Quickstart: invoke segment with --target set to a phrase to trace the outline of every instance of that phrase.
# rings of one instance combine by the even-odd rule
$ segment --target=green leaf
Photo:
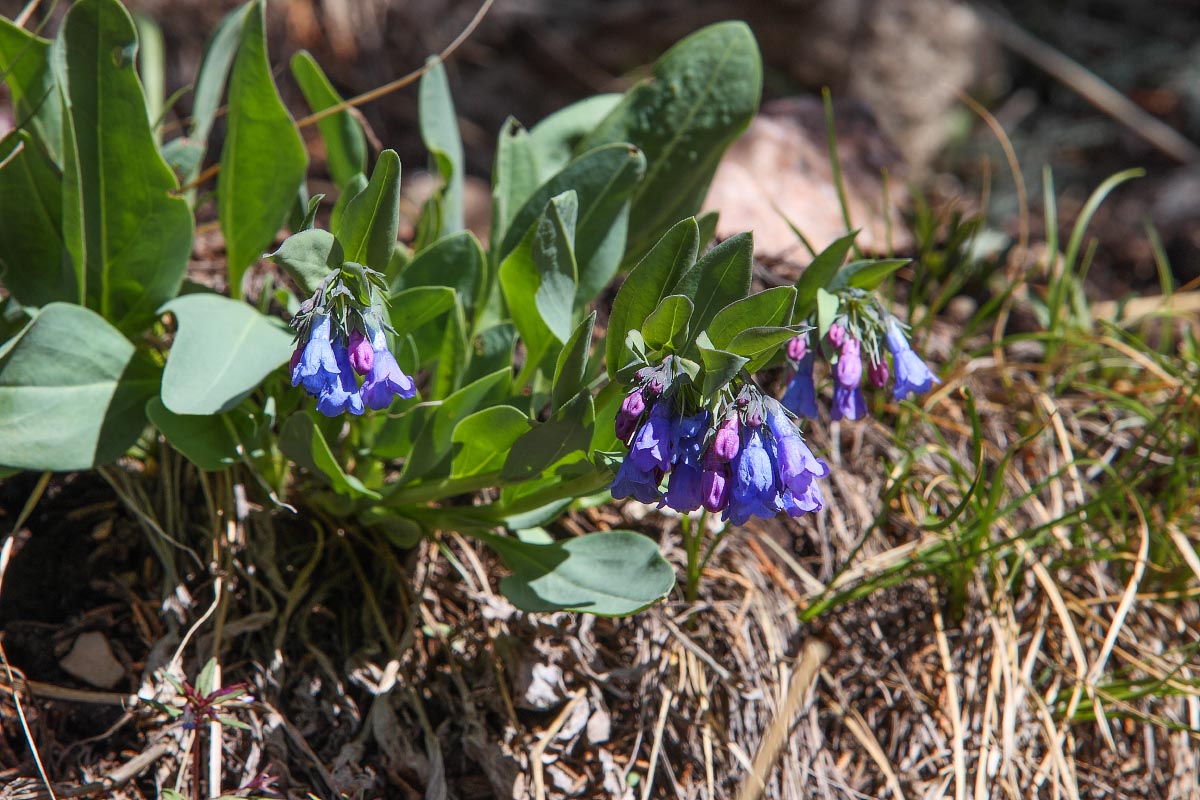
[[[590,393],[584,390],[563,406],[555,417],[534,427],[514,443],[501,469],[501,479],[509,482],[526,481],[534,478],[574,453],[586,453],[592,437],[594,422],[594,404]]]
[[[647,348],[658,351],[676,352],[686,343],[690,320],[693,312],[693,306],[690,299],[681,295],[670,295],[663,298],[658,307],[643,323],[641,332]]]
[[[165,407],[177,414],[217,414],[230,410],[259,385],[264,378],[289,359],[293,349],[292,333],[279,321],[263,315],[247,304],[211,293],[195,293],[182,296],[164,306],[163,310],[174,314],[179,324],[163,375],[162,398]]]
[[[577,327],[563,347],[558,356],[553,380],[552,399],[552,412],[556,410],[585,387],[593,329],[597,314],[594,310]]]
[[[762,85],[761,57],[751,29],[743,22],[725,22],[707,27],[678,42],[654,64],[651,77],[629,90],[622,100],[579,146],[579,151],[614,142],[629,142],[643,151],[649,166],[641,186],[635,191],[628,238],[628,256],[636,259],[649,248],[668,224],[698,212],[722,154],[749,124],[757,111]]]
[[[515,327],[510,322],[502,322],[484,329],[473,336],[470,344],[471,352],[468,368],[464,378],[464,382],[470,382],[503,367],[512,366],[517,335]]]
[[[447,397],[461,386],[469,354],[467,350],[468,338],[464,311],[461,304],[456,299],[447,317],[437,361],[432,378],[433,398],[438,399]]]
[[[704,396],[711,396],[738,374],[749,361],[746,357],[737,355],[713,346],[706,333],[702,332],[698,337],[696,342],[704,369],[704,376],[702,386],[702,392]]]
[[[833,291],[845,288],[856,288],[870,291],[875,289],[888,277],[901,267],[912,262],[911,259],[864,260],[853,262],[840,269],[828,285],[828,290]]]
[[[712,248],[679,281],[671,293],[693,297],[695,309],[692,319],[692,330],[697,332],[705,330],[720,311],[731,304],[746,297],[751,285],[753,244],[751,233],[742,233],[728,239]]]
[[[544,181],[567,166],[581,141],[592,132],[620,101],[622,96],[616,92],[591,96],[571,104],[549,115],[530,129],[529,134],[540,180]]]
[[[473,308],[480,297],[483,287],[486,259],[479,242],[471,232],[463,231],[442,238],[418,253],[409,265],[401,271],[395,284],[397,288],[426,287],[449,287],[455,290],[465,309]]]
[[[705,213],[697,218],[697,222],[700,235],[700,246],[701,250],[707,249],[707,246],[714,240],[719,219],[719,212],[714,210]]]
[[[575,191],[578,198],[578,212],[575,242],[575,253],[578,269],[577,305],[587,302],[604,288],[615,274],[624,253],[629,198],[645,171],[645,159],[640,151],[627,145],[613,144],[584,153],[539,187],[515,215],[496,255],[502,260],[516,249],[552,198],[568,191]]]
[[[194,89],[189,138],[200,148],[202,156],[218,112],[227,79],[239,46],[246,17],[254,4],[246,2],[224,16],[207,45],[197,76]]]
[[[238,443],[221,415],[177,415],[165,407],[159,397],[152,397],[146,405],[146,414],[150,421],[167,439],[172,446],[200,469],[207,471],[219,471],[240,462],[237,449]]]
[[[511,318],[526,348],[526,362],[531,370],[537,367],[547,355],[555,342],[555,336],[543,318],[535,301],[541,280],[538,267],[534,262],[533,250],[540,222],[530,229],[521,244],[501,262],[498,270],[500,287]],[[547,215],[554,212],[547,207]]]
[[[348,204],[359,194],[365,190],[368,184],[368,179],[364,174],[360,173],[352,177],[344,188],[340,191],[330,215],[330,228],[335,231],[340,229],[341,218]]]
[[[367,186],[349,201],[340,217],[335,233],[344,250],[346,260],[365,265],[381,272],[386,269],[396,244],[399,221],[400,181],[400,161],[394,150],[381,151]]]
[[[817,290],[816,297],[818,328],[817,338],[818,342],[823,341],[834,321],[840,307],[840,301],[838,297],[821,288]]]
[[[531,612],[570,610],[612,617],[633,614],[666,597],[676,583],[673,568],[662,556],[656,543],[648,537],[631,531],[618,530],[590,534],[551,544],[536,544],[488,533],[478,534],[501,558],[513,574],[501,579],[500,591],[520,609]]]
[[[828,288],[854,243],[858,231],[854,231],[836,240],[818,254],[801,274],[796,283],[797,295],[794,311],[797,318],[803,319],[813,316],[818,290]]]
[[[398,336],[404,336],[444,314],[455,306],[456,294],[452,288],[440,286],[416,286],[391,295],[388,310],[391,323]]]
[[[526,415],[512,406],[500,405],[478,411],[464,418],[456,425],[452,434],[452,443],[456,448],[452,463],[451,478],[459,478],[494,471],[500,469],[513,443],[530,430],[530,422]]]
[[[287,217],[307,170],[307,156],[301,136],[279,95],[272,78],[266,49],[263,0],[253,0],[242,26],[238,50],[229,80],[227,127],[217,187],[219,222],[226,242],[230,295],[240,299],[244,274],[270,244]]]
[[[161,144],[161,134],[158,125],[164,113],[165,93],[165,74],[164,43],[162,29],[154,19],[142,13],[138,13],[133,16],[139,45],[138,60],[138,71],[144,90],[147,114],[152,123],[152,131],[156,144]]]
[[[639,330],[645,320],[677,283],[696,263],[699,240],[699,232],[695,218],[688,218],[674,225],[643,258],[630,273],[614,299],[607,329],[606,356],[608,376],[613,379],[624,361],[624,339],[629,330]]]
[[[158,392],[159,370],[134,349],[133,344],[96,313],[75,304],[52,303],[44,307],[19,335],[0,347],[0,465],[25,469],[63,471],[88,469],[115,460],[134,444],[146,425],[145,405]]]
[[[572,313],[577,273],[573,245],[576,231],[577,197],[572,190],[552,199],[535,227],[531,253],[533,263],[538,273],[539,282],[534,295],[534,303],[544,323],[558,341],[564,342],[569,338],[572,327]]]
[[[727,349],[734,338],[749,329],[757,327],[777,327],[786,325],[790,320],[797,289],[789,285],[768,289],[732,303],[717,313],[706,330],[714,346],[721,349]]]
[[[401,485],[432,474],[451,451],[453,432],[459,423],[482,406],[491,405],[507,394],[511,376],[511,367],[506,367],[465,386],[452,394],[439,404],[416,436],[411,454],[406,461],[399,479]]]
[[[269,257],[282,267],[295,282],[305,296],[311,296],[327,276],[346,261],[342,248],[332,233],[319,229],[310,229],[296,233],[284,240],[279,249]]]
[[[17,130],[0,140],[0,208],[0,275],[6,289],[24,306],[41,306],[57,300],[75,302],[78,298],[75,273],[63,243],[61,232],[62,214],[61,179],[54,168],[33,142],[29,132]]]
[[[342,190],[354,176],[365,172],[367,160],[367,143],[361,124],[351,111],[344,110],[318,120],[317,125],[326,149],[328,169],[335,185]],[[291,71],[311,111],[315,113],[340,105],[343,101],[311,54],[304,49],[293,55],[290,63]]]
[[[509,231],[514,217],[541,183],[530,134],[514,118],[509,117],[502,126],[498,140],[492,175],[492,223],[490,237],[490,248],[496,264],[500,262],[500,244]]]
[[[440,192],[440,226],[434,239],[462,230],[464,226],[463,215],[463,202],[465,163],[462,143],[444,66],[437,56],[427,59],[427,69],[420,81],[418,96],[418,116],[422,140],[432,156],[444,185]]]
[[[18,129],[29,127],[56,166],[62,164],[62,101],[51,63],[51,43],[19,27],[0,15],[0,74],[8,85],[13,107],[16,112],[14,122]]]
[[[64,129],[63,221],[64,239],[75,268],[81,301],[126,333],[138,332],[153,320],[159,306],[178,292],[191,250],[193,220],[187,202],[171,193],[178,188],[174,175],[159,154],[145,112],[145,102],[135,68],[136,36],[132,20],[117,0],[81,0],[69,10],[60,35],[57,70],[65,106]]]
[[[335,457],[320,429],[315,423],[309,412],[299,411],[288,418],[280,434],[279,445],[281,451],[294,462],[314,473],[323,476],[336,493],[352,498],[364,498],[378,501],[381,496],[376,492],[367,488],[358,478],[345,472]]]

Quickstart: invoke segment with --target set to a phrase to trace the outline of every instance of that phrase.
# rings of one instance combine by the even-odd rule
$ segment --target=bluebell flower
[[[372,331],[373,364],[361,387],[361,401],[374,410],[386,409],[397,395],[402,398],[411,398],[415,396],[415,385],[411,377],[404,373],[387,347],[386,338],[382,330]]]
[[[671,468],[670,417],[669,404],[665,401],[659,401],[653,406],[649,418],[636,433],[627,460],[631,460],[640,471],[647,472],[655,468],[666,471]]]
[[[765,445],[761,428],[748,428],[742,449],[733,463],[733,483],[724,517],[738,525],[743,524],[751,517],[771,518],[781,510],[780,492],[776,482],[775,467]]]
[[[317,410],[326,416],[333,417],[347,411],[358,416],[364,412],[363,401],[358,392],[358,388],[350,362],[349,352],[345,344],[339,341],[331,347],[339,371],[336,375],[332,375],[320,392],[318,397]]]
[[[688,463],[679,463],[670,474],[665,500],[667,506],[679,512],[689,512],[699,509],[702,503],[702,471],[699,466]]]
[[[798,416],[814,419],[818,416],[815,385],[813,375],[814,353],[808,352],[799,360],[796,371],[789,382],[782,400],[783,405]]]
[[[824,461],[815,457],[803,440],[793,423],[779,406],[770,406],[768,410],[768,424],[774,439],[774,458],[778,473],[780,484],[798,496],[804,493],[815,478],[823,478],[829,474],[829,468]]]
[[[659,482],[658,473],[655,469],[647,470],[641,470],[636,466],[631,458],[627,456],[623,461],[616,477],[611,487],[611,492],[614,499],[619,499],[630,497],[644,503],[657,503],[662,499],[658,487]]]
[[[309,338],[298,361],[293,368],[291,380],[293,386],[302,385],[309,394],[319,396],[322,390],[341,372],[333,353],[331,338],[332,323],[327,315],[316,315],[309,331]]]
[[[781,498],[783,510],[791,517],[797,517],[807,513],[814,513],[824,507],[824,499],[818,481],[812,480],[802,492],[797,493],[788,488],[784,491]]]
[[[893,356],[895,375],[894,396],[896,400],[901,400],[912,394],[919,394],[929,391],[933,385],[942,383],[928,366],[911,348],[907,339],[897,322],[893,319],[889,321],[889,327],[886,336],[886,343]]]
[[[862,373],[861,346],[858,340],[844,334],[840,355],[835,371],[834,401],[830,416],[834,420],[847,419],[853,421],[866,416],[867,412],[865,400],[861,388]]]
[[[686,416],[670,419],[671,454],[673,463],[690,465],[698,468],[701,463],[704,438],[708,428],[709,414],[708,410],[702,410],[697,414],[690,417]]]

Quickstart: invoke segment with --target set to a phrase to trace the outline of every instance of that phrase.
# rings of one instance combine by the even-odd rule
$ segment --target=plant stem
[[[703,566],[699,553],[704,531],[706,519],[704,511],[693,534],[692,520],[689,514],[681,515],[681,529],[687,558],[686,570],[685,599],[690,603],[694,603],[698,596],[700,580]]]

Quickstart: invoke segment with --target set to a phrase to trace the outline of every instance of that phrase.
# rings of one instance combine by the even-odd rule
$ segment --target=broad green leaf
[[[463,377],[469,356],[468,349],[468,334],[464,311],[460,302],[456,300],[447,316],[440,349],[432,377],[432,395],[435,400],[447,397],[463,385]]]
[[[848,264],[838,271],[829,283],[827,288],[832,291],[844,288],[856,288],[870,291],[875,289],[888,277],[901,267],[911,263],[911,259],[886,259],[882,260],[868,260],[856,261]]]
[[[624,362],[624,339],[628,331],[640,329],[645,320],[677,283],[696,263],[699,239],[699,233],[695,218],[688,218],[674,225],[643,258],[629,274],[614,300],[609,320],[606,347],[607,372],[612,379]]]
[[[350,202],[359,194],[365,190],[368,184],[368,179],[364,174],[358,173],[351,178],[346,185],[339,193],[330,214],[330,228],[335,231],[340,229],[342,215]]]
[[[26,131],[17,130],[0,140],[0,277],[9,293],[25,306],[41,306],[57,300],[75,302],[78,298],[75,273],[63,243],[61,231],[62,213],[61,178]]]
[[[581,611],[601,616],[617,617],[635,613],[666,597],[675,584],[674,570],[661,554],[657,544],[649,537],[630,531],[619,530],[594,533],[550,544],[537,544],[489,533],[479,535],[495,551],[514,574],[501,579],[500,591],[519,608],[528,612]]]
[[[646,319],[642,326],[641,331],[646,347],[652,350],[675,352],[681,349],[687,341],[690,320],[693,312],[693,306],[691,300],[681,295],[670,295],[663,298],[658,307]]]
[[[571,104],[551,114],[531,128],[529,132],[539,177],[544,181],[562,169],[570,162],[579,143],[592,132],[620,101],[622,96],[616,92],[591,96]]]
[[[774,326],[757,326],[746,329],[734,336],[725,349],[734,355],[747,357],[749,361],[744,368],[752,374],[767,364],[777,351],[779,346],[796,336],[796,331],[790,328]]]
[[[390,321],[398,336],[404,336],[437,318],[454,308],[456,301],[456,294],[452,288],[441,286],[416,286],[392,294],[388,307]]]
[[[719,220],[719,212],[714,210],[705,213],[697,218],[697,223],[700,235],[700,250],[705,250],[710,243],[714,240]]]
[[[145,102],[135,68],[136,36],[132,20],[117,0],[81,0],[70,8],[60,34],[56,68],[65,105],[64,130],[63,221],[64,239],[76,272],[81,300],[123,332],[138,332],[152,321],[159,306],[178,292],[191,250],[193,221],[187,201],[172,194],[178,187],[174,176],[159,154],[145,112]]]
[[[559,342],[565,342],[571,333],[577,271],[573,245],[576,231],[577,200],[575,192],[569,191],[552,199],[535,226],[531,252],[533,263],[537,271],[539,281],[534,296],[534,303],[544,323]]]
[[[799,319],[812,317],[814,310],[818,290],[828,288],[852,247],[858,231],[854,231],[836,240],[815,257],[809,265],[801,274],[796,283],[797,295],[794,312]]]
[[[407,483],[430,474],[436,470],[451,451],[453,431],[462,420],[481,407],[494,404],[509,391],[511,368],[504,368],[465,386],[448,397],[437,406],[415,438],[411,453],[400,476],[399,483]]]
[[[208,471],[218,471],[240,462],[238,455],[238,442],[227,426],[222,415],[178,415],[166,408],[159,397],[152,397],[146,406],[146,413],[151,423],[165,436],[172,446],[200,469]]]
[[[418,108],[419,124],[422,140],[433,158],[444,185],[440,192],[440,224],[436,235],[431,240],[462,230],[464,226],[463,215],[463,201],[465,162],[462,143],[445,69],[438,56],[427,59],[427,69],[420,81],[418,96]]]
[[[555,341],[554,335],[541,316],[534,300],[540,284],[538,269],[533,260],[533,250],[537,226],[530,229],[521,244],[501,262],[498,270],[500,287],[511,318],[525,346],[527,369],[531,370],[537,367],[547,355]]]
[[[454,289],[465,308],[473,308],[481,294],[486,264],[486,258],[475,235],[467,230],[442,238],[417,254],[409,265],[401,271],[394,285],[398,288],[427,287],[449,287]]]
[[[584,153],[539,187],[516,214],[496,254],[502,260],[516,249],[552,198],[568,191],[575,191],[579,199],[575,246],[578,275],[576,304],[587,302],[604,288],[615,274],[624,252],[629,197],[645,171],[645,159],[638,149],[627,145],[613,144]]]
[[[365,172],[367,160],[367,142],[361,125],[350,110],[344,110],[318,120],[317,125],[326,149],[327,165],[334,184],[342,190],[354,176]],[[315,113],[341,104],[343,99],[334,88],[311,54],[304,49],[293,55],[290,63],[291,71],[311,111]]]
[[[380,272],[386,270],[396,245],[399,215],[401,169],[399,159],[394,150],[381,151],[367,186],[349,201],[340,217],[335,233],[344,250],[346,260],[365,265]]]
[[[702,386],[702,393],[706,396],[711,396],[740,372],[750,360],[746,357],[737,355],[713,346],[706,333],[701,332],[696,342],[704,369],[704,376]]]
[[[452,443],[455,447],[451,472],[451,478],[459,478],[498,470],[502,466],[512,444],[530,429],[530,422],[526,415],[512,406],[500,405],[478,411],[462,419],[455,427],[452,436]]]
[[[161,135],[158,126],[164,112],[164,104],[166,99],[164,45],[162,29],[154,19],[142,13],[138,13],[133,16],[139,46],[138,55],[138,71],[144,90],[147,114],[152,124],[152,131],[156,144],[161,144]]]
[[[541,183],[530,134],[514,118],[509,117],[502,126],[498,140],[492,175],[492,223],[490,237],[490,248],[495,264],[500,262],[500,246],[510,229],[514,218]]]
[[[51,43],[19,27],[0,15],[0,74],[8,85],[13,107],[16,112],[14,122],[18,129],[28,127],[57,166],[62,164],[62,103],[51,62]]]
[[[651,77],[632,88],[591,134],[580,143],[578,152],[609,143],[628,142],[642,150],[649,165],[644,180],[635,192],[628,237],[628,255],[636,259],[650,247],[667,225],[698,212],[722,154],[749,124],[758,109],[762,80],[761,56],[751,30],[744,22],[724,22],[704,28],[679,42],[654,64]]]
[[[304,180],[308,161],[302,138],[275,87],[267,55],[264,28],[264,0],[253,0],[242,25],[237,54],[229,79],[227,127],[217,187],[219,221],[226,244],[230,294],[240,299],[245,270],[257,261],[287,218],[297,192]]]
[[[146,424],[145,403],[158,392],[159,370],[134,349],[134,345],[99,315],[76,304],[52,303],[44,307],[17,337],[0,347],[0,465],[25,469],[66,471],[89,469],[116,459],[135,443]]]
[[[331,450],[324,436],[308,411],[299,411],[288,418],[281,431],[279,443],[280,450],[295,463],[325,478],[336,493],[352,498],[382,499],[379,494],[363,485],[357,477],[346,473]]]
[[[286,239],[275,253],[270,254],[271,258],[287,272],[305,296],[311,296],[328,275],[346,261],[342,248],[332,233],[319,229],[308,229],[292,235]]]
[[[751,233],[742,233],[728,239],[709,250],[679,281],[671,292],[692,297],[695,305],[691,326],[693,331],[704,331],[721,310],[732,303],[747,297],[751,285],[753,244]]]
[[[391,410],[370,445],[371,452],[375,457],[390,459],[407,458],[412,454],[415,441],[429,420],[440,407],[440,404],[417,403],[408,400],[410,407],[401,411]]]
[[[162,399],[165,406],[175,414],[217,414],[230,410],[259,385],[264,378],[289,359],[294,347],[292,334],[280,321],[263,315],[247,304],[214,294],[196,293],[182,296],[167,304],[162,309],[175,315],[178,326],[163,376]]]
[[[530,480],[539,476],[546,470],[575,453],[586,453],[592,437],[594,422],[594,404],[590,393],[584,390],[563,406],[553,418],[535,426],[514,443],[501,470],[501,479],[510,482]]]
[[[472,337],[470,358],[467,370],[463,378],[464,382],[470,382],[503,367],[512,365],[517,335],[515,327],[510,322],[503,322],[483,329]]]
[[[833,323],[840,307],[840,301],[838,297],[828,292],[823,288],[818,288],[816,295],[816,299],[818,326],[817,341],[824,341],[825,337]]]
[[[577,327],[563,347],[558,356],[553,380],[552,397],[552,411],[555,411],[584,388],[587,375],[593,328],[597,314],[594,310]]]
[[[226,82],[242,37],[242,31],[247,15],[255,4],[248,2],[231,11],[223,17],[208,43],[198,71],[194,89],[189,138],[204,150],[219,109]]]
[[[715,348],[728,349],[734,338],[750,328],[761,327],[778,327],[787,325],[791,318],[796,291],[791,285],[768,289],[732,303],[717,313],[706,329]]]

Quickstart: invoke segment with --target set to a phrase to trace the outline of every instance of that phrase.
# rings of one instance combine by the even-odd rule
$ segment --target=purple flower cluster
[[[864,374],[863,343],[841,324],[832,324],[827,336],[828,346],[838,355],[833,370],[834,386],[831,413],[832,420],[857,420],[866,416],[867,408],[862,386]],[[926,363],[912,350],[899,322],[889,317],[884,341],[892,356],[894,375],[894,398],[898,400],[928,391],[940,382]],[[817,419],[816,389],[813,374],[814,354],[805,335],[791,339],[787,347],[787,356],[792,369],[782,400],[784,406],[798,416]],[[874,387],[883,389],[891,376],[887,362],[880,350],[877,336],[871,336],[866,376]]]
[[[317,408],[322,414],[332,417],[347,411],[358,416],[368,407],[375,410],[387,408],[395,397],[410,398],[415,395],[415,386],[411,378],[403,373],[387,346],[386,337],[382,329],[353,330],[348,337],[333,336],[333,323],[328,315],[317,313],[313,318],[307,342],[300,345],[293,354],[290,366],[293,386],[302,385],[308,393],[318,399]],[[362,384],[358,384],[356,374],[366,376]]]
[[[819,510],[825,503],[816,479],[829,475],[828,466],[810,452],[789,415],[777,401],[764,397],[747,384],[734,404],[728,405],[715,426],[706,408],[689,413],[678,407],[678,398],[654,395],[647,414],[647,385],[642,386],[627,395],[616,421],[618,436],[630,446],[611,488],[614,499],[630,497],[646,503],[658,503],[684,513],[703,508],[739,525],[753,516],[770,518],[783,511],[794,517]],[[665,493],[660,487],[666,481]]]

